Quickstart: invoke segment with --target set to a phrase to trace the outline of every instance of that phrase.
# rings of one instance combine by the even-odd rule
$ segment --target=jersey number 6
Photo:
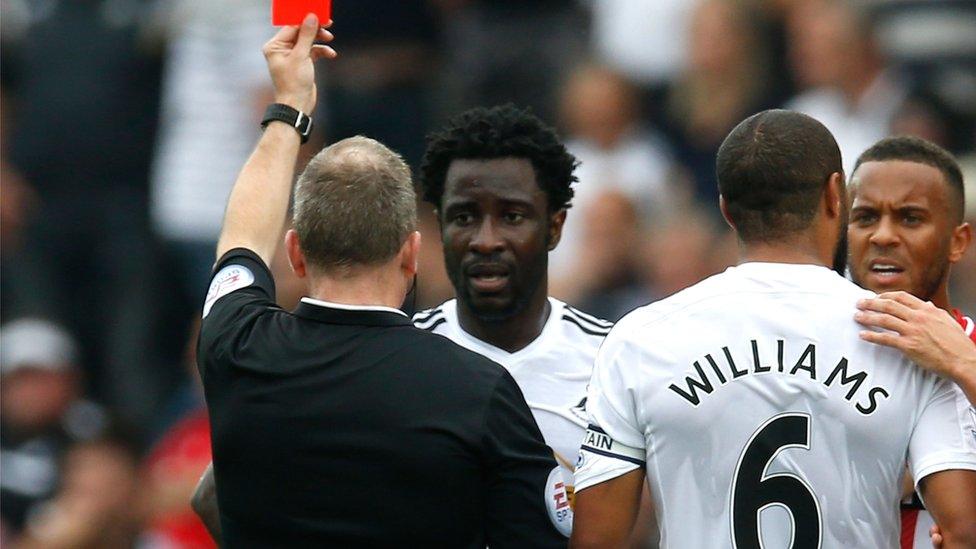
[[[731,522],[733,546],[738,549],[758,549],[762,547],[760,528],[760,513],[766,508],[778,505],[786,508],[792,517],[792,531],[790,547],[794,549],[818,549],[821,545],[821,514],[817,499],[809,485],[798,476],[789,473],[767,474],[766,471],[773,459],[782,451],[789,448],[810,449],[810,415],[798,413],[787,413],[770,418],[753,435],[740,456],[734,473],[731,494]]]

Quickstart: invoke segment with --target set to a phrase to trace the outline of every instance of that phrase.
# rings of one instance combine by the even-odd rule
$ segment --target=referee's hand
[[[263,50],[273,82],[275,93],[275,102],[286,104],[307,114],[314,110],[316,99],[315,75],[313,61],[322,58],[335,58],[338,54],[332,47],[317,42],[330,42],[333,38],[332,33],[319,26],[316,15],[308,14],[301,26],[285,26],[263,46]],[[332,25],[330,20],[324,27]]]

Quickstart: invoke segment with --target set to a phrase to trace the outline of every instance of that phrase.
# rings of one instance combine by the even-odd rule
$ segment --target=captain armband
[[[634,464],[640,467],[645,467],[645,449],[625,445],[613,439],[601,428],[591,424],[587,428],[581,448],[580,461],[585,460],[584,454],[588,452],[594,454],[614,458]]]

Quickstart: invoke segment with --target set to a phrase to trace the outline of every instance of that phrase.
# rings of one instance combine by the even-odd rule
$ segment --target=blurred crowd
[[[258,122],[272,95],[260,47],[271,35],[269,0],[2,0],[0,26],[0,223],[0,443],[0,543],[18,547],[210,547],[188,506],[189,494],[210,457],[209,431],[193,357],[196,330],[227,193],[260,132]],[[423,154],[425,133],[466,107],[511,102],[528,107],[557,127],[580,162],[576,195],[561,242],[550,258],[550,293],[608,320],[697,282],[735,262],[736,244],[718,215],[714,157],[721,140],[738,121],[761,109],[785,106],[823,121],[839,141],[847,170],[862,150],[887,134],[917,134],[956,153],[967,172],[970,220],[976,215],[976,3],[941,0],[334,0],[333,14],[340,58],[321,67],[315,135],[305,157],[327,142],[357,134],[374,137],[401,153],[414,168]],[[425,208],[422,223],[426,245],[415,307],[437,305],[454,294],[443,270],[436,220]],[[976,259],[971,252],[957,270],[951,293],[955,307],[976,312]],[[282,256],[274,264],[280,305],[291,308],[302,293]]]

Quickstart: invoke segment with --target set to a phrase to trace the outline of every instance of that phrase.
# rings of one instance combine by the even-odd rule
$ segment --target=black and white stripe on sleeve
[[[603,337],[607,335],[613,326],[613,323],[593,316],[583,312],[573,307],[566,305],[561,319],[574,325],[586,334]]]

